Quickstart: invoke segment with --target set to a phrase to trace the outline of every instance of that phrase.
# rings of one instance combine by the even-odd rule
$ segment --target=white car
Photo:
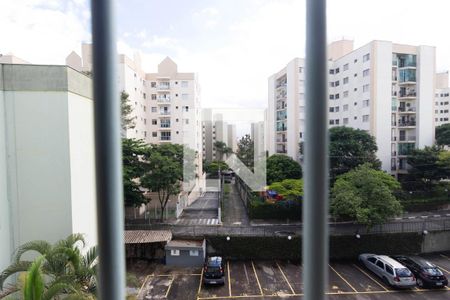
[[[382,279],[384,283],[394,287],[405,288],[412,288],[416,286],[416,279],[411,271],[406,267],[397,261],[389,257],[384,255],[368,254],[359,254],[359,261],[362,263],[370,270]]]

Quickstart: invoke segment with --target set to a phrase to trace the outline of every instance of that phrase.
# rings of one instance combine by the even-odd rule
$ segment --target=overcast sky
[[[301,0],[145,0],[118,0],[117,23],[119,51],[132,57],[134,50],[141,53],[145,72],[155,72],[157,64],[167,55],[177,62],[179,71],[199,73],[202,101],[203,107],[234,107],[261,108],[267,106],[267,78],[280,69],[293,57],[304,57],[305,33],[305,2]],[[437,71],[450,69],[450,40],[448,36],[448,14],[450,7],[450,0],[328,0],[328,41],[346,38],[354,39],[356,48],[374,39],[387,40],[415,45],[431,45],[437,48]],[[89,2],[85,0],[1,0],[0,17],[0,54],[12,53],[35,64],[63,64],[67,54],[74,50],[80,54],[81,42],[91,42]]]

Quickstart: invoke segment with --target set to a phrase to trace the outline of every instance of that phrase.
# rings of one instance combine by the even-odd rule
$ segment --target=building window
[[[354,116],[354,120],[357,120],[357,116]]]
[[[329,74],[334,74],[334,69],[330,69],[329,72]]]
[[[185,123],[186,125],[189,124],[189,119],[185,119]]]
[[[335,121],[335,125],[339,125],[340,121],[341,120],[337,119]]]
[[[339,80],[335,82],[335,87],[339,86],[340,84]]]
[[[345,71],[349,69],[349,65],[347,62],[345,65],[344,63],[343,70]]]
[[[369,54],[365,54],[363,57],[363,62],[369,61],[370,59],[370,54],[368,53]]]
[[[197,250],[190,250],[189,253],[190,256],[199,256],[199,251]]]
[[[343,93],[343,97],[346,98],[348,97],[349,93],[349,91],[344,91]]]
[[[334,120],[329,120],[329,125],[334,125]]]
[[[354,63],[357,63],[358,60],[356,59],[354,59]]]
[[[146,99],[146,93],[143,93],[143,98]]]
[[[354,88],[355,93],[357,90],[357,88]]]
[[[339,68],[336,68],[335,70],[335,74],[338,74],[339,72]]]
[[[151,88],[156,88],[156,82],[151,82]]]
[[[339,93],[335,95],[335,99],[339,99],[340,95],[339,97]]]
[[[152,125],[157,125],[157,120],[156,119],[152,119]]]
[[[146,112],[146,106],[143,106],[143,111]]]
[[[329,107],[329,112],[334,112],[334,107]]]
[[[368,122],[369,120],[369,115],[363,115],[362,118],[363,123],[364,122]]]
[[[346,125],[348,124],[348,118],[344,118],[343,120],[343,124]]]
[[[152,137],[157,137],[157,132],[152,132]]]
[[[354,102],[354,106],[357,106],[357,102]]]
[[[332,100],[334,100],[334,95],[329,95],[329,99]]]
[[[299,73],[303,73],[303,67],[299,67]]]
[[[171,132],[169,131],[163,131],[162,130],[160,139],[163,140],[171,140]]]
[[[190,95],[187,94],[182,94],[181,96],[182,100],[188,100],[188,96]]]
[[[157,95],[156,94],[152,94],[151,96],[151,100],[156,100],[157,99]]]
[[[335,82],[330,82],[330,86],[333,87],[335,86]]]
[[[171,252],[171,256],[179,256],[180,254],[180,250],[178,250],[172,249]]]
[[[367,84],[363,86],[363,92],[369,92],[369,84]]]
[[[368,107],[369,105],[369,99],[365,100],[363,100],[363,107]]]
[[[188,88],[189,84],[189,82],[187,81],[181,81],[181,87],[184,88]]]
[[[348,111],[348,104],[344,104],[346,105],[343,105],[343,111]]]
[[[147,131],[144,131],[144,137],[147,137]]]
[[[370,72],[370,69],[365,69],[363,72],[363,77],[365,77],[369,76]]]
[[[157,112],[157,107],[151,107],[151,112]]]
[[[189,106],[185,106],[184,108],[186,113],[187,112],[189,111]]]
[[[348,76],[347,78],[346,76],[343,80],[343,84],[348,84],[349,80]]]
[[[145,118],[144,118],[143,122],[144,120],[144,124],[147,124],[147,122]]]
[[[335,112],[339,112],[339,106],[336,106],[335,108]]]

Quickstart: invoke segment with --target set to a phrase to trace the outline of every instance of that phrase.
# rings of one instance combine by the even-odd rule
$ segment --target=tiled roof
[[[146,243],[167,242],[172,239],[172,235],[171,231],[167,230],[126,230],[124,234],[125,244],[139,244]]]

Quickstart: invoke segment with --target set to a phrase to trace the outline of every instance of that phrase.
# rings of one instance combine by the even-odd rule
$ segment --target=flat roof
[[[148,243],[167,242],[172,239],[172,232],[169,230],[126,230],[124,233],[125,244],[139,244]]]
[[[166,247],[196,247],[200,248],[203,246],[204,240],[172,240],[167,243]]]

